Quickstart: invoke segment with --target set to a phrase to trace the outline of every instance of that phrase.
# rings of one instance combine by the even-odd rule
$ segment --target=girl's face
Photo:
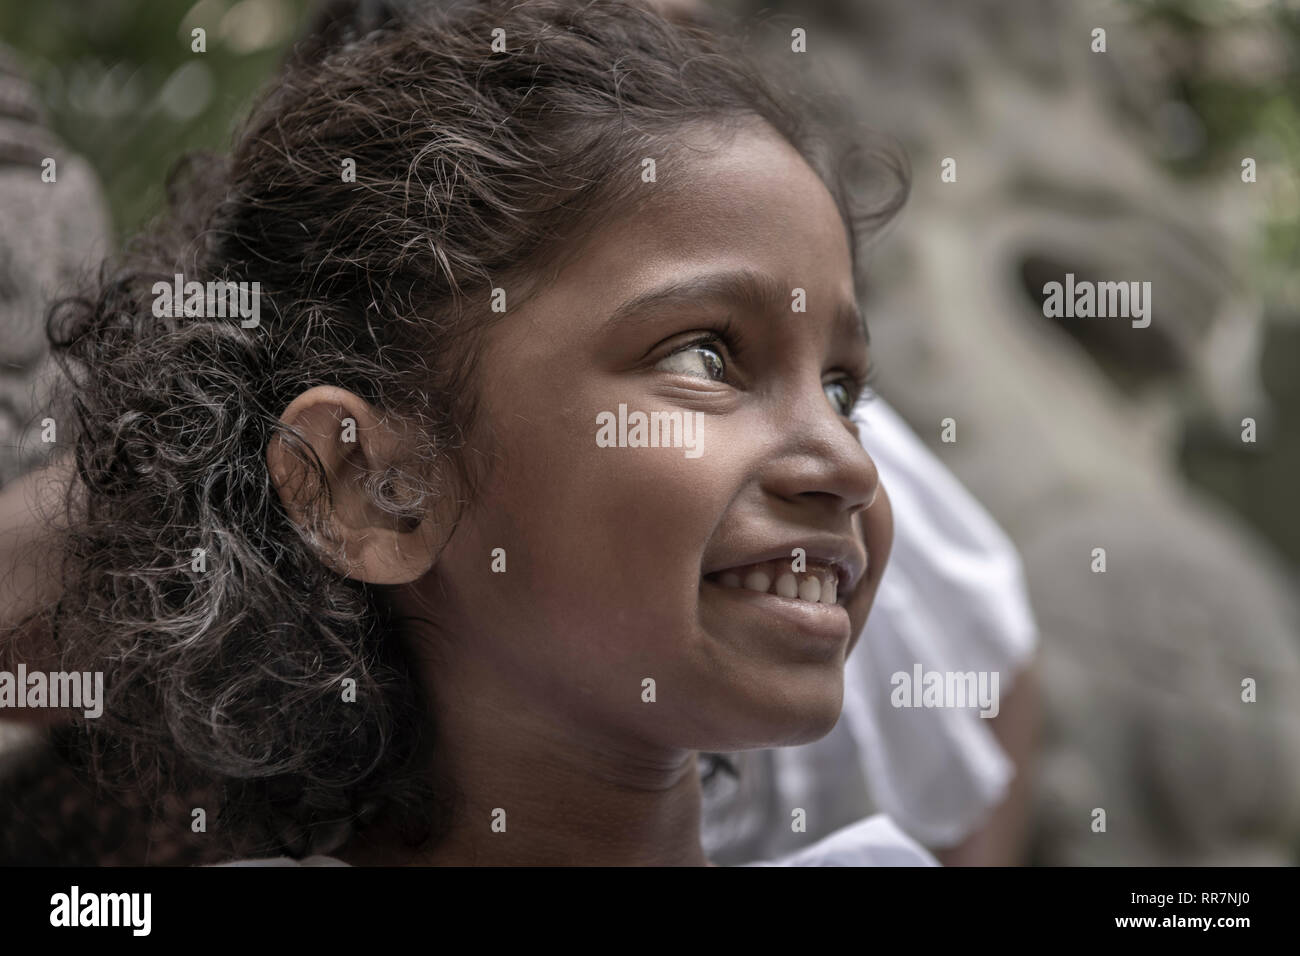
[[[847,413],[869,357],[856,309],[849,247],[835,202],[815,173],[777,133],[755,124],[726,142],[699,134],[687,160],[661,156],[642,211],[591,234],[584,249],[525,305],[508,311],[489,332],[477,374],[482,402],[469,453],[489,461],[488,478],[418,591],[418,612],[436,623],[434,689],[491,696],[553,732],[619,747],[729,751],[806,742],[829,733],[841,711],[844,661],[864,624],[893,536],[888,501]],[[662,434],[648,421],[654,412],[675,416],[682,429]]]

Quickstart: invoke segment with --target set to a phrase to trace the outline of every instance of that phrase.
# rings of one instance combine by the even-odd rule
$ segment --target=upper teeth
[[[807,570],[798,572],[792,571],[789,560],[766,562],[717,574],[716,579],[721,586],[729,588],[743,588],[754,591],[775,594],[784,598],[801,600],[811,603],[836,604],[838,590],[837,573],[834,567],[817,562],[808,562]]]

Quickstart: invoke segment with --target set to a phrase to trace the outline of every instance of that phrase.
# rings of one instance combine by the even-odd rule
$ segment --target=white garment
[[[808,745],[733,755],[740,779],[706,787],[702,836],[706,852],[720,862],[770,858],[879,809],[911,836],[933,848],[956,845],[979,826],[1004,796],[1014,768],[977,709],[892,707],[890,676],[920,663],[925,671],[998,671],[1001,697],[1036,649],[1037,635],[1017,551],[996,523],[886,403],[878,397],[856,411],[862,443],[872,455],[893,507],[895,536],[890,559],[862,637],[847,661],[843,717],[827,737]],[[804,808],[809,832],[794,835],[790,826],[792,808]]]
[[[925,671],[998,671],[1003,695],[1037,648],[1037,634],[1018,552],[989,515],[885,402],[877,398],[862,411],[862,442],[875,461],[895,512],[895,541],[870,624],[849,662],[853,694],[846,694],[845,717],[861,748],[869,787],[880,806],[917,839],[940,847],[960,843],[1004,796],[1014,769],[977,709],[897,708],[890,704],[890,675],[921,663]]]
[[[829,866],[904,867],[940,865],[930,852],[906,834],[885,814],[877,814],[840,829],[811,846],[773,861],[744,863],[740,866]]]

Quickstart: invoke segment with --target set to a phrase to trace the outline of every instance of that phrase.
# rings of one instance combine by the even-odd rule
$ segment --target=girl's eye
[[[847,417],[852,413],[855,401],[852,391],[843,381],[832,381],[824,384],[824,392],[832,405],[841,416]]]
[[[719,350],[711,345],[700,343],[695,343],[662,359],[656,366],[657,369],[692,376],[706,378],[717,381],[723,381],[725,377],[725,363]]]

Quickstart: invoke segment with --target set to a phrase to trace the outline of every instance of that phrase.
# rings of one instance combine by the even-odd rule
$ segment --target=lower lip
[[[737,620],[747,625],[751,622],[758,629],[764,631],[777,631],[795,638],[818,641],[832,646],[847,643],[851,636],[851,621],[847,611],[842,605],[814,603],[741,588],[728,588],[707,579],[702,579],[701,593],[713,594],[733,608]]]

